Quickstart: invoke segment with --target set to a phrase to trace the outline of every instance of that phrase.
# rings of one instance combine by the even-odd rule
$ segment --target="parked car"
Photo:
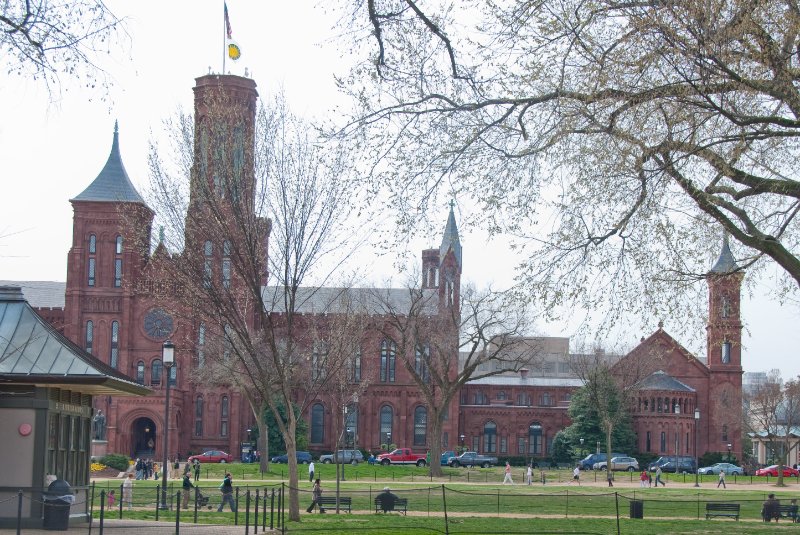
[[[610,469],[613,471],[629,471],[631,472],[639,470],[638,460],[634,458],[625,456],[618,456],[616,457],[612,457],[610,463]],[[603,461],[593,464],[593,470],[608,470],[608,462]]]
[[[310,453],[305,451],[297,451],[296,454],[297,464],[308,464],[312,461],[312,457]],[[271,463],[285,464],[288,463],[288,455],[286,454],[271,457]]]
[[[714,465],[698,468],[698,474],[707,474],[711,475],[718,474],[722,471],[724,471],[726,475],[744,475],[745,471],[743,468],[730,463],[715,463]]]
[[[220,450],[210,450],[198,455],[193,455],[188,458],[188,462],[192,463],[196,460],[201,463],[229,463],[233,461],[233,457],[229,454]]]
[[[654,472],[659,466],[663,472],[682,473],[694,473],[696,469],[695,461],[693,457],[685,456],[662,456],[648,466],[648,471]]]
[[[336,463],[342,463],[357,464],[365,460],[361,451],[356,449],[356,450],[348,449],[350,450],[339,450],[336,454]],[[324,454],[319,457],[319,461],[325,464],[330,464],[334,462],[334,454]]]
[[[448,465],[449,459],[456,456],[456,452],[452,450],[450,450],[442,452],[440,460],[440,465],[444,466]]]
[[[451,467],[468,466],[479,466],[485,468],[492,466],[497,465],[498,461],[497,457],[492,457],[479,454],[476,452],[465,452],[461,455],[456,457],[451,457],[448,462]]]
[[[758,476],[768,476],[778,477],[778,465],[772,465],[767,467],[756,470],[755,475]],[[784,477],[792,476],[796,477],[800,476],[800,472],[798,470],[788,466],[783,466],[783,473]]]
[[[608,458],[606,453],[593,453],[595,454],[590,454],[579,462],[578,465],[581,470],[589,470],[593,469],[593,464],[600,462],[605,462]],[[623,453],[622,453],[612,453],[611,457],[627,456]]]
[[[413,464],[422,467],[426,465],[426,454],[416,454],[409,448],[398,448],[389,453],[383,453],[377,456],[377,462],[382,465],[386,466],[394,464]]]

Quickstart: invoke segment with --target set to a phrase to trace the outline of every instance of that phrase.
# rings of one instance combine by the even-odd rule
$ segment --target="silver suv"
[[[351,464],[357,464],[364,461],[363,453],[359,450],[354,450],[339,450],[336,455],[336,462],[339,463],[343,462]],[[319,456],[319,461],[325,464],[330,464],[334,462],[334,454],[327,454]]]
[[[612,458],[610,462],[612,471],[629,471],[631,472],[639,470],[639,465],[637,459],[630,457],[618,456]],[[608,470],[608,463],[604,461],[593,464],[593,470]]]

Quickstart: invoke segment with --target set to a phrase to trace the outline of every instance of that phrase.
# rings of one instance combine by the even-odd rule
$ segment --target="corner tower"
[[[742,330],[741,315],[741,286],[744,275],[737,265],[730,249],[727,234],[724,234],[720,255],[706,277],[709,290],[707,336],[707,363],[710,372],[708,398],[709,423],[708,438],[708,450],[720,452],[731,450],[741,459],[742,451],[741,439],[742,433],[742,355],[741,334]]]

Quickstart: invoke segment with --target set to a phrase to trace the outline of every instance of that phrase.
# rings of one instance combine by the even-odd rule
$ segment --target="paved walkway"
[[[120,520],[105,520],[104,527],[104,534],[115,535],[166,535],[171,535],[175,533],[175,526],[173,522],[161,522],[134,520]],[[181,534],[192,535],[245,535],[245,526],[194,524],[181,522],[180,527]],[[56,531],[37,529],[23,529],[20,531],[26,535],[86,535],[90,533],[89,524],[83,524],[71,525],[67,531]],[[99,524],[96,520],[91,527],[91,535],[100,535]],[[0,535],[16,535],[16,529],[0,529]],[[249,533],[253,534],[253,526],[250,526]],[[271,532],[267,528],[267,533]]]

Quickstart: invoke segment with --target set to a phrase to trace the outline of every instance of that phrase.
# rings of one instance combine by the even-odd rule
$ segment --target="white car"
[[[631,472],[639,470],[639,465],[637,459],[630,457],[619,456],[611,458],[611,471],[627,471]],[[605,460],[601,462],[594,463],[592,468],[595,470],[608,470],[608,464]]]

